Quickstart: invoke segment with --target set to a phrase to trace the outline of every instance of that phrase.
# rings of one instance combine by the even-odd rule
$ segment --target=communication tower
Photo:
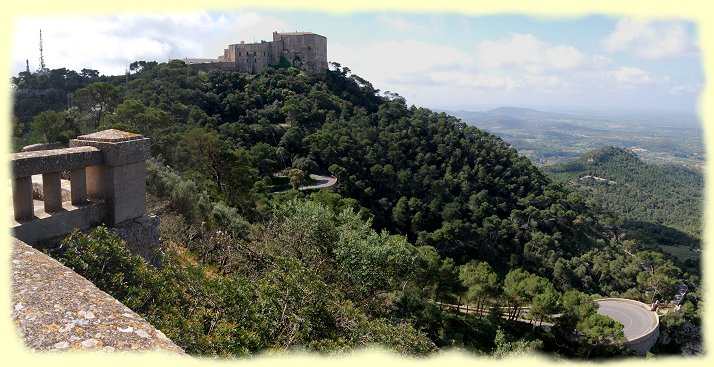
[[[40,38],[39,42],[40,58],[40,64],[37,72],[42,75],[47,74],[49,71],[45,64],[43,54],[43,48],[42,33],[40,28]]]

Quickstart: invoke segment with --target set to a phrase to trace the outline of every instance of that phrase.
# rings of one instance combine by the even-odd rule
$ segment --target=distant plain
[[[689,114],[661,113],[569,113],[549,112],[526,108],[502,107],[485,111],[446,111],[467,123],[497,135],[512,145],[521,154],[526,156],[535,164],[540,166],[570,161],[593,149],[610,145],[630,149],[645,161],[658,164],[673,163],[700,170],[704,162],[704,152],[703,135],[700,123],[696,116]]]

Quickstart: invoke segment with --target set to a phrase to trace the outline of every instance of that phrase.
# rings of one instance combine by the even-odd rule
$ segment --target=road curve
[[[308,185],[300,186],[297,190],[306,190],[315,189],[328,188],[334,186],[337,182],[337,178],[330,176],[326,176],[311,174],[308,176],[316,182]],[[276,194],[288,192],[292,189],[288,189],[286,190],[275,191],[268,194]]]
[[[658,322],[656,314],[648,309],[646,305],[634,301],[615,299],[604,299],[596,301],[599,306],[597,313],[608,316],[624,325],[623,333],[627,341],[632,341],[649,334],[658,326]]]
[[[313,174],[310,174],[309,177],[317,182],[313,183],[315,184],[300,187],[299,190],[326,188],[330,187],[336,184],[338,178],[330,176],[325,176]]]

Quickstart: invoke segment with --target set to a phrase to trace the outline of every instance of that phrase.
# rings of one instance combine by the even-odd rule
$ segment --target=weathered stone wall
[[[632,341],[627,342],[628,347],[633,350],[640,355],[646,355],[654,345],[659,337],[659,328],[657,327],[647,335]]]
[[[278,65],[281,56],[285,57],[293,66],[315,72],[328,69],[327,58],[327,37],[308,32],[279,33],[273,31],[273,41],[269,42],[263,41],[256,43],[242,43],[229,45],[222,55],[217,58],[217,62],[189,64],[193,68],[205,71],[215,69],[237,71],[248,73],[257,73],[269,65]]]
[[[24,146],[21,150],[24,152],[35,151],[46,150],[66,148],[67,144],[60,142],[51,142],[47,143],[41,143]]]
[[[261,43],[241,44],[231,45],[233,54],[232,57],[235,61],[235,70],[238,71],[248,73],[257,73],[272,63],[271,60],[273,59],[271,43],[269,42],[261,41]]]
[[[280,54],[284,56],[296,67],[311,71],[327,70],[327,41],[326,37],[312,33],[303,33],[299,32],[293,33],[281,33],[273,32],[273,42],[277,50],[273,63],[278,64]]]
[[[12,317],[26,346],[34,350],[99,350],[106,351],[161,350],[184,354],[184,351],[140,316],[78,274],[60,263],[21,241],[13,239],[11,256],[12,270]]]
[[[67,202],[62,203],[64,210],[50,214],[37,210],[37,215],[35,219],[31,221],[23,223],[15,223],[12,229],[14,237],[39,248],[50,246],[57,242],[57,239],[65,236],[75,229],[85,230],[101,224],[107,210],[105,203],[100,201],[92,201],[80,207],[74,206]]]

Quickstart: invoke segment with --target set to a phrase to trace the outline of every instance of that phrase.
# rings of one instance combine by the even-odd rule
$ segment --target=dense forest
[[[635,153],[621,148],[605,147],[590,152],[569,163],[545,167],[545,171],[558,181],[576,183],[583,187],[588,187],[593,197],[597,196],[605,209],[615,212],[624,219],[650,222],[671,227],[692,236],[701,237],[702,229],[701,221],[702,211],[703,176],[700,172],[674,165],[658,165],[642,162]],[[595,176],[606,180],[596,180]]]
[[[621,148],[605,147],[592,151],[573,161],[568,163],[544,167],[545,171],[556,180],[567,184],[585,196],[592,205],[597,205],[604,210],[617,214],[623,237],[631,240],[641,249],[655,249],[659,246],[677,247],[694,252],[699,252],[702,230],[703,177],[700,172],[674,165],[657,165],[641,161],[635,153]],[[693,271],[699,271],[699,263],[689,256],[685,265]]]
[[[405,99],[391,92],[380,93],[368,82],[337,63],[324,73],[310,73],[294,68],[268,68],[256,75],[219,71],[196,71],[177,60],[167,63],[135,62],[126,76],[100,76],[98,71],[57,69],[44,74],[22,72],[14,79],[14,149],[36,142],[65,141],[77,135],[112,127],[139,133],[151,138],[153,158],[147,162],[149,211],[160,216],[165,258],[157,269],[123,251],[119,240],[104,230],[72,235],[52,254],[139,313],[191,354],[250,355],[267,349],[336,351],[374,344],[407,354],[422,355],[447,347],[494,355],[536,350],[574,357],[612,356],[627,353],[622,346],[622,325],[595,313],[594,296],[624,296],[648,302],[670,296],[675,286],[684,281],[691,289],[683,311],[664,323],[664,333],[676,334],[684,325],[698,325],[698,275],[680,267],[654,248],[638,248],[619,235],[621,215],[592,205],[583,194],[551,179],[501,139],[446,114],[406,105]],[[337,176],[336,191],[292,191],[271,194],[287,175],[296,188],[309,172]],[[552,330],[512,321],[527,304],[533,321],[554,321]],[[670,353],[680,352],[685,339],[671,337],[658,350]],[[469,304],[480,312],[467,314],[452,311],[444,304]],[[492,305],[510,305],[505,315],[482,311]]]

